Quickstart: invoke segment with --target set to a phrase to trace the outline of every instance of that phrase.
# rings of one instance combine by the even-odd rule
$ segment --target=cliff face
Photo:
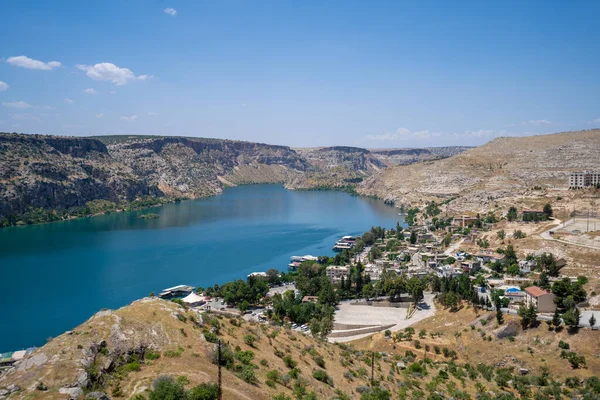
[[[98,140],[85,138],[61,138],[48,136],[5,134],[0,134],[0,216],[23,213],[32,208],[65,208],[81,206],[87,201],[95,199],[104,199],[114,201],[121,199],[130,200],[143,195],[160,195],[158,188],[148,185],[137,177],[127,166],[115,161],[110,155],[106,146]]]
[[[487,209],[501,199],[508,199],[524,196],[535,187],[547,188],[551,187],[568,188],[568,176],[571,171],[586,170],[596,170],[600,168],[600,130],[583,131],[525,137],[513,137],[497,138],[484,145],[445,159],[407,165],[393,166],[361,183],[357,190],[361,194],[372,195],[405,205],[419,204],[425,201],[451,197],[460,197],[451,204],[457,211]]]
[[[171,137],[118,137],[76,138],[34,135],[0,134],[0,216],[16,215],[24,213],[34,208],[55,209],[65,209],[84,206],[89,200],[106,200],[116,203],[133,200],[145,196],[174,198],[181,197],[195,198],[220,193],[225,184],[280,182],[285,182],[290,175],[304,172],[312,168],[306,161],[288,147],[236,141]]]
[[[125,207],[132,202],[150,195],[157,202],[168,201],[178,198],[194,198],[218,194],[227,186],[257,183],[283,183],[290,189],[335,188],[352,188],[365,179],[383,170],[390,164],[417,162],[427,157],[443,157],[448,151],[435,155],[431,149],[400,149],[376,152],[360,148],[339,146],[335,147],[293,150],[289,147],[228,140],[178,137],[138,136],[107,136],[83,138],[0,133],[0,226],[19,222],[18,216],[36,209],[55,210],[80,210],[68,215],[80,215],[103,211],[97,208],[84,208],[89,201],[104,200],[114,203],[111,209]],[[46,215],[43,219],[36,216],[27,219],[25,223],[47,222],[58,218]],[[57,217],[64,218],[66,213]]]
[[[453,156],[461,153],[472,148],[473,147],[461,146],[449,146],[445,147],[415,148],[389,149],[385,149],[371,150],[371,153],[381,161],[387,165],[409,165],[418,162],[445,158]]]

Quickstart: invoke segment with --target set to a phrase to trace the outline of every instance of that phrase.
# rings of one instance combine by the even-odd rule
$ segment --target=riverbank
[[[23,226],[36,225],[82,218],[90,218],[108,214],[143,210],[147,209],[185,201],[203,199],[221,195],[228,189],[241,186],[264,185],[260,183],[246,183],[237,185],[225,185],[223,191],[213,194],[200,196],[184,197],[164,197],[150,196],[132,201],[120,201],[118,204],[112,201],[101,199],[86,202],[84,206],[65,209],[42,209],[44,208],[33,209],[25,213],[5,216],[0,218],[0,229],[15,226]],[[374,199],[379,199],[378,197],[370,195],[361,194],[356,191],[356,186],[351,185],[343,186],[316,186],[312,188],[296,188],[286,186],[285,182],[280,182],[276,183],[267,183],[271,185],[281,186],[287,190],[298,191],[337,191],[347,193],[353,196],[359,196]]]
[[[395,209],[377,200],[353,196],[337,191],[296,191],[269,184],[241,186],[228,189],[219,196],[167,204],[151,209],[161,218],[146,221],[137,217],[146,211],[113,213],[90,218],[79,218],[55,224],[34,225],[0,230],[0,263],[3,267],[4,295],[0,300],[0,308],[6,328],[0,334],[0,343],[5,350],[43,344],[46,337],[53,337],[77,325],[99,309],[120,307],[151,292],[182,283],[204,287],[231,281],[257,271],[266,271],[271,268],[285,269],[293,255],[314,254],[335,255],[330,246],[343,235],[360,234],[372,226],[392,228],[400,217]],[[28,293],[44,294],[39,296],[22,296],[22,283],[27,283]]]

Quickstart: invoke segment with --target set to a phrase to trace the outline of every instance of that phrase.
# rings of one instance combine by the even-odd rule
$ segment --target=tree
[[[319,304],[330,306],[335,306],[338,302],[337,296],[333,289],[331,282],[327,279],[321,290],[318,295]]]
[[[281,278],[278,270],[273,268],[272,268],[266,271],[267,278],[267,281],[271,284],[278,284],[281,282]]]
[[[407,283],[407,290],[413,299],[416,304],[420,303],[424,297],[423,293],[424,289],[424,282],[420,279],[415,277],[411,277]]]
[[[187,400],[217,400],[219,392],[218,385],[214,383],[203,383],[195,387],[190,390],[187,395]]]
[[[594,315],[593,313],[589,319],[590,328],[593,330],[596,323],[596,319]]]
[[[516,253],[513,246],[512,245],[508,245],[504,252],[505,258],[505,262],[509,265],[514,264],[518,264],[518,261]]]
[[[544,214],[545,214],[547,220],[553,216],[553,211],[551,205],[548,203],[544,205],[543,210]]]
[[[518,215],[517,213],[517,209],[514,207],[510,207],[507,213],[507,218],[509,221],[513,221],[517,219]]]
[[[567,325],[570,332],[576,332],[578,328],[580,315],[578,309],[573,310],[569,309],[564,313],[562,317],[565,324],[566,325]]]
[[[501,240],[503,240],[505,237],[505,231],[503,230],[499,230],[497,233],[497,237]]]
[[[503,314],[500,308],[500,307],[497,306],[496,311],[496,320],[497,318],[498,325],[502,325],[504,323]]]
[[[562,322],[559,312],[556,310],[553,316],[552,320],[552,324],[555,328],[557,331],[560,326]]]
[[[175,382],[173,378],[169,376],[159,376],[153,383],[153,388],[149,396],[149,400],[186,400],[186,395],[184,387],[179,384]]]
[[[411,233],[410,238],[410,243],[414,245],[417,241],[417,235],[416,231],[413,230]]]

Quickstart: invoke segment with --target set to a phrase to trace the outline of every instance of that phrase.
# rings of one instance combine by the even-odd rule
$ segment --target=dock
[[[178,285],[173,287],[165,289],[159,293],[158,297],[165,299],[168,298],[187,295],[194,291],[195,287],[186,285]]]

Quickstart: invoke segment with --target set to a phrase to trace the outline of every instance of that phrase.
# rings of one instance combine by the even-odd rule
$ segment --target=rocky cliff
[[[294,149],[284,146],[216,139],[148,136],[105,136],[84,138],[0,133],[0,226],[46,222],[60,219],[140,206],[154,205],[180,198],[195,198],[218,194],[227,186],[257,183],[284,183],[289,189],[342,188],[352,190],[360,182],[394,164],[416,162],[433,157],[438,158],[457,150],[410,149],[373,152],[366,149],[342,146],[310,149]]]
[[[258,183],[285,182],[292,176],[312,169],[309,163],[288,147],[236,141],[209,139],[173,137],[118,137],[78,138],[34,135],[0,134],[0,217],[23,214],[35,209],[67,209],[85,206],[89,201],[104,200],[119,204],[124,204],[144,197],[163,198],[167,201],[176,197],[193,198],[217,194],[221,192],[224,186],[245,183]]]
[[[583,131],[524,137],[509,137],[497,138],[486,144],[446,159],[390,167],[364,181],[357,189],[359,193],[383,198],[400,205],[420,204],[427,200],[434,200],[458,197],[452,204],[457,211],[487,209],[499,199],[508,199],[523,196],[535,188],[547,188],[556,187],[564,189],[568,188],[568,176],[570,172],[589,169],[595,170],[600,169],[600,130]]]
[[[412,148],[388,149],[374,149],[370,151],[374,156],[387,165],[407,165],[419,162],[450,157],[461,153],[472,148],[467,146],[448,146],[446,147]]]

